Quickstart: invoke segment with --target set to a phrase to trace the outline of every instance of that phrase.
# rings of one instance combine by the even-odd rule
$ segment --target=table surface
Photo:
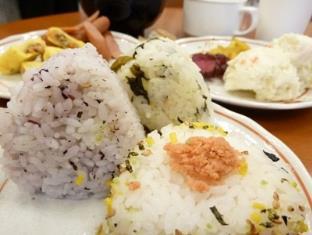
[[[234,111],[247,116],[251,118],[260,124],[290,147],[300,158],[308,170],[311,175],[312,173],[312,109],[285,111],[277,111],[257,110],[241,108],[232,106],[224,105],[226,107]],[[44,29],[53,26],[61,26],[74,25],[80,21],[80,17],[78,13],[67,13],[69,14],[55,15],[18,21],[7,24],[0,25],[0,39],[8,36],[14,34],[26,32],[33,30]],[[179,37],[183,36],[182,23],[182,12],[181,8],[166,8],[152,28],[162,28]],[[312,24],[311,22],[307,29],[306,34],[312,36]],[[5,106],[6,102],[5,100],[0,100],[0,106]]]

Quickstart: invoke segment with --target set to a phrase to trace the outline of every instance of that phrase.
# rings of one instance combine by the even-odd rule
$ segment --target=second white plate
[[[224,89],[223,82],[220,80],[214,80],[211,82],[207,82],[210,88],[211,96],[213,100],[225,103],[244,107],[261,109],[282,110],[300,109],[312,107],[312,89],[307,90],[303,95],[299,97],[295,100],[291,102],[264,102],[256,100],[256,99],[244,92],[229,92]],[[204,37],[184,38],[176,41],[179,45],[185,49],[190,55],[201,52],[204,53],[210,49],[219,45],[228,45],[232,39],[232,37],[226,36],[225,37],[219,36],[208,36]],[[238,38],[245,42],[252,47],[262,47],[267,46],[267,42],[261,41],[242,38]]]

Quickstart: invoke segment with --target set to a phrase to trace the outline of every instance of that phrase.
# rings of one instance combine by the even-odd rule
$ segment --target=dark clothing
[[[47,15],[77,11],[78,9],[78,0],[18,0],[19,7],[21,16],[23,18],[29,18]]]

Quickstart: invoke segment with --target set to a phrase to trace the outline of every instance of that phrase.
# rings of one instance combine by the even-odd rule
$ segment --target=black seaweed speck
[[[72,166],[75,171],[79,170],[78,169],[77,165],[73,162],[74,161],[69,160],[69,164]]]
[[[105,158],[105,154],[101,151],[99,151],[100,157],[101,155],[100,160],[103,160]]]
[[[80,111],[77,113],[77,118],[81,118],[81,117],[83,113],[84,112]]]
[[[178,122],[183,123],[183,120],[178,116],[177,118]]]
[[[267,152],[264,150],[263,149],[264,154],[270,159],[274,162],[280,161],[279,160],[279,159],[275,154]]]
[[[286,226],[287,226],[288,222],[288,217],[284,215],[281,216],[283,221]]]
[[[221,225],[228,225],[223,219],[223,215],[221,214],[220,213],[216,207],[217,206],[212,206],[214,207],[210,207],[210,209],[213,214],[217,220]]]

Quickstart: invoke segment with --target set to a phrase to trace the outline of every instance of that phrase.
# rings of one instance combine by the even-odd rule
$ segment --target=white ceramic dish
[[[15,43],[17,43],[28,40],[28,39],[36,37],[43,35],[46,31],[47,30],[37,30],[39,31],[34,31],[22,34],[13,35],[8,37],[1,40],[0,41],[0,54],[8,47]],[[9,89],[12,87],[18,86],[21,82],[21,77],[20,73],[15,75],[0,75],[0,98],[10,98],[10,94]],[[138,40],[128,35],[122,33],[116,32],[112,32],[114,37],[116,40],[121,50],[124,54],[130,54],[133,49],[139,42]]]
[[[291,102],[264,102],[256,100],[256,99],[244,92],[229,92],[224,89],[223,82],[219,80],[214,80],[208,83],[211,91],[211,95],[213,100],[229,104],[234,105],[251,108],[263,109],[282,110],[300,109],[307,108],[312,108],[312,89],[307,90],[306,92],[295,100]],[[225,36],[205,36],[207,37],[202,37],[186,38],[175,41],[184,48],[188,53],[192,54],[200,52],[206,52],[210,49],[218,45],[228,45],[232,38]],[[241,38],[239,39],[245,42],[252,47],[263,47],[267,45],[267,42],[261,41]]]
[[[0,230],[0,234],[47,235],[63,234],[64,235],[94,235],[97,228],[105,217],[105,209],[102,200],[71,201],[65,200],[54,200],[41,197],[32,197],[24,193],[20,192],[12,181],[6,179],[5,175],[0,171],[0,219],[1,223]],[[214,104],[216,123],[242,140],[248,143],[253,143],[266,150],[276,154],[284,161],[288,163],[293,170],[293,174],[297,179],[309,202],[310,207],[312,208],[312,179],[308,172],[297,156],[283,143],[263,128],[252,120],[244,116],[228,110],[218,105]]]

